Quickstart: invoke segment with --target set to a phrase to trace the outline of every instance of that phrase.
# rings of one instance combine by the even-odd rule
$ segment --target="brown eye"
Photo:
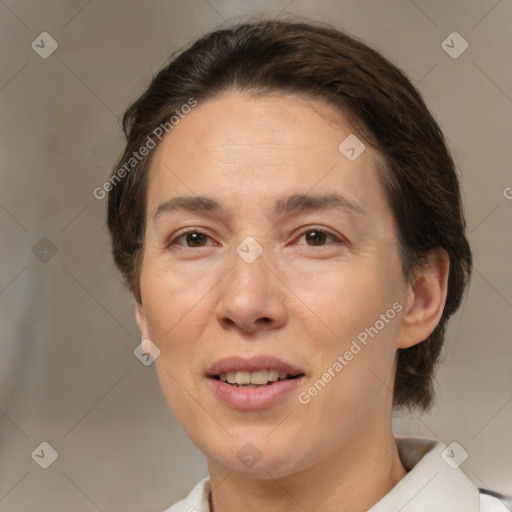
[[[206,238],[206,235],[197,232],[194,232],[184,235],[186,242],[187,240],[187,245],[198,246],[203,246]]]
[[[318,229],[311,229],[311,228],[303,232],[300,238],[305,237],[306,245],[313,246],[318,246],[329,245],[325,242],[330,238],[337,242],[342,242],[339,238],[332,234],[324,230]],[[302,243],[298,245],[303,245]]]
[[[306,234],[306,239],[309,243],[310,240],[314,245],[321,245],[326,242],[325,241],[328,235],[324,232],[314,230],[316,231],[311,231]]]
[[[176,245],[187,248],[203,247],[207,246],[206,241],[211,238],[207,235],[196,230],[191,230],[180,234],[176,236],[169,241],[167,245],[169,247]],[[185,240],[185,244],[181,243],[177,243],[181,240]]]

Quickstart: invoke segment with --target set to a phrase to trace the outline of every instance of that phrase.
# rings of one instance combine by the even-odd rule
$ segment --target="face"
[[[265,478],[285,476],[307,468],[389,426],[396,351],[408,289],[399,261],[395,223],[376,171],[378,156],[368,145],[359,156],[354,142],[341,144],[354,129],[326,104],[315,100],[282,95],[254,98],[244,94],[231,93],[196,106],[166,137],[155,150],[149,176],[145,245],[140,277],[141,303],[137,305],[137,319],[143,338],[149,338],[161,351],[155,362],[162,389],[178,422],[211,464]],[[226,378],[251,385],[240,387],[224,382]]]

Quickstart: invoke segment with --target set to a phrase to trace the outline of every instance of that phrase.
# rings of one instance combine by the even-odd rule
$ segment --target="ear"
[[[438,324],[443,312],[448,288],[449,264],[449,256],[443,248],[435,248],[430,251],[427,261],[423,267],[415,271],[412,281],[408,287],[408,293],[401,326],[397,342],[397,348],[408,348],[426,339],[433,331]]]
[[[135,307],[135,315],[141,336],[141,339],[149,338],[149,334],[147,326],[146,315],[142,303],[136,300]]]

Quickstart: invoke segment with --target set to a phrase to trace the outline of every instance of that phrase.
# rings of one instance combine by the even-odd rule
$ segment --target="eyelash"
[[[335,243],[342,244],[345,242],[343,239],[331,232],[319,226],[312,226],[300,232],[298,235],[300,237],[308,233],[314,232],[318,232],[326,234],[334,239]],[[193,228],[182,232],[170,238],[166,245],[166,248],[171,249],[175,242],[180,239],[191,233],[195,233],[199,234],[204,235],[211,239],[212,238],[197,229]],[[323,247],[331,244],[324,244],[326,245],[316,246],[317,247]],[[184,248],[192,249],[195,247],[190,247],[184,246]],[[201,248],[200,246],[195,248]],[[316,247],[314,246],[308,246],[311,247]]]

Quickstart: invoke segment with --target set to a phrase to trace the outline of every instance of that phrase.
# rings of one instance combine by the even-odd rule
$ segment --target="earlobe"
[[[402,323],[397,342],[397,348],[408,348],[428,338],[440,321],[445,305],[448,288],[449,264],[449,256],[443,248],[434,248],[429,254],[427,263],[415,273],[416,277],[409,286],[407,302],[403,315]]]

